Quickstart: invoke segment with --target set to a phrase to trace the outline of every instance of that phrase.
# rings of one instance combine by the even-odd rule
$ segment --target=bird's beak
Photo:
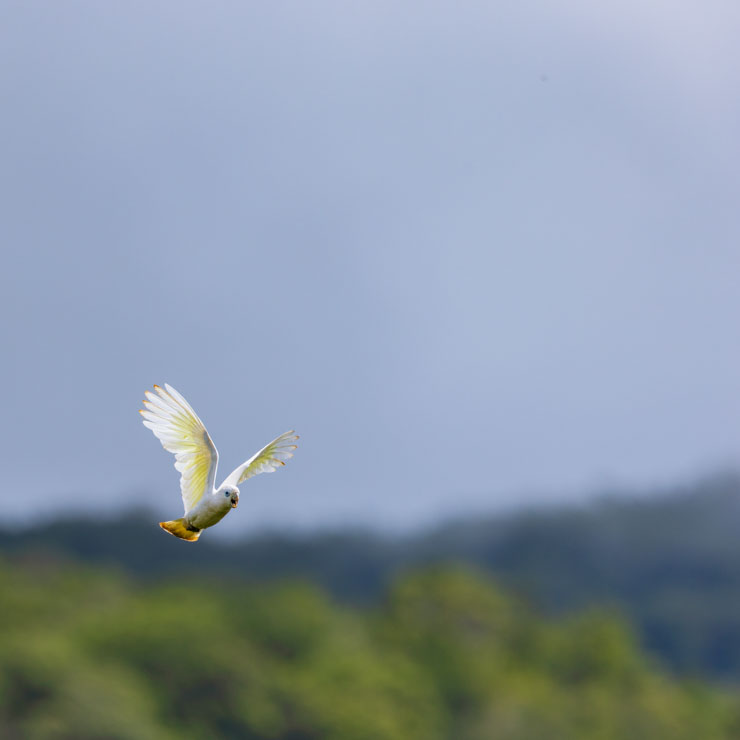
[[[238,504],[238,497],[232,497],[231,500],[231,506],[232,508],[236,508]]]

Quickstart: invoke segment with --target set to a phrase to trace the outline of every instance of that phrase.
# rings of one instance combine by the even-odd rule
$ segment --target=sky
[[[140,399],[151,384],[169,382],[189,399],[220,449],[221,478],[277,434],[294,427],[302,438],[287,468],[244,484],[239,510],[221,525],[227,535],[266,527],[369,526],[403,530],[442,519],[582,498],[619,486],[644,490],[740,466],[740,136],[740,5],[730,1],[476,2],[100,2],[7,0],[0,5],[0,370],[4,423],[0,429],[0,523],[145,505],[173,519],[182,510],[174,462],[140,421]]]

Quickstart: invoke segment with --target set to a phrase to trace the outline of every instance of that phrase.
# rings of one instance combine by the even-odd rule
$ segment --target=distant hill
[[[70,560],[109,566],[147,580],[188,570],[215,579],[258,581],[300,577],[317,583],[343,602],[366,605],[380,598],[390,581],[403,571],[424,565],[457,562],[469,564],[495,575],[498,580],[550,614],[562,614],[594,605],[615,606],[631,619],[645,647],[675,672],[740,682],[740,476],[727,475],[651,497],[613,497],[588,506],[555,508],[481,520],[454,522],[416,536],[393,538],[360,531],[322,533],[313,535],[261,535],[228,545],[206,538],[192,547],[162,533],[150,517],[139,512],[114,521],[64,520],[26,531],[5,530],[0,539],[0,553],[16,561]]]

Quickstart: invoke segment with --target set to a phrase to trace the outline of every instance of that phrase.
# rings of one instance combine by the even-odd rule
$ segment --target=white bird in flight
[[[214,488],[218,461],[218,452],[204,425],[184,397],[166,383],[164,389],[154,384],[154,392],[146,391],[145,408],[140,410],[144,425],[152,431],[166,450],[175,454],[175,467],[181,474],[180,484],[185,513],[182,518],[160,523],[161,527],[175,536],[190,542],[197,541],[202,530],[218,523],[232,508],[236,508],[239,498],[238,485],[257,474],[274,471],[292,457],[298,435],[292,430],[282,434],[233,471],[219,487]]]

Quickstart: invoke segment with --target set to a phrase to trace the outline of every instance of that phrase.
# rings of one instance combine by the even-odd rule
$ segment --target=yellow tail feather
[[[164,522],[160,522],[158,525],[171,534],[181,539],[192,542],[197,541],[202,530],[193,530],[188,528],[183,517],[175,520]]]

